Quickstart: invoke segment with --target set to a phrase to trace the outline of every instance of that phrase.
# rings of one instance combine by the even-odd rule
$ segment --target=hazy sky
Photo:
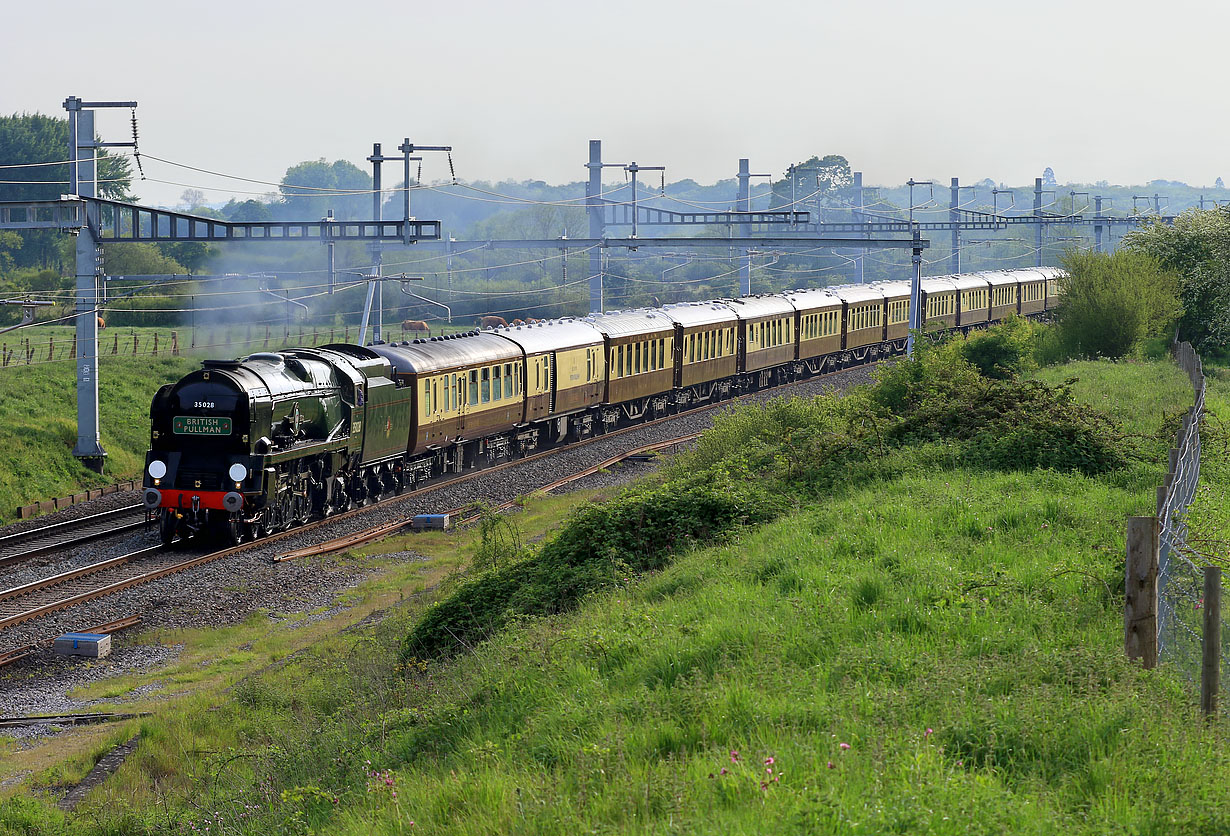
[[[137,99],[143,152],[196,166],[262,180],[278,180],[289,165],[309,158],[348,159],[363,166],[375,140],[391,155],[400,141],[452,145],[459,178],[570,181],[584,178],[588,139],[603,139],[605,160],[667,166],[667,177],[708,183],[735,175],[738,157],[750,157],[753,171],[778,174],[789,164],[816,154],[843,153],[871,186],[927,177],[1026,183],[1051,165],[1060,181],[1137,184],[1163,177],[1202,186],[1229,174],[1224,46],[1230,33],[1230,5],[1211,2],[1075,2],[1071,0],[894,2],[624,0],[608,4],[551,0],[419,2],[223,1],[195,4],[146,0],[0,2],[0,49],[7,72],[0,86],[0,111],[61,114],[68,94],[94,100]],[[150,161],[146,174],[194,187],[223,187],[206,193],[212,203],[240,190],[269,191]],[[99,129],[107,140],[128,138],[128,111],[100,112]],[[174,205],[186,185],[139,183],[141,198]],[[423,180],[446,177],[449,171],[442,155],[424,161]]]

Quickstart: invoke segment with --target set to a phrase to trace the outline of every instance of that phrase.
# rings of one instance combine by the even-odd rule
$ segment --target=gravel
[[[81,712],[100,704],[118,702],[113,698],[102,700],[80,700],[69,697],[67,692],[82,685],[120,675],[145,673],[173,661],[182,649],[181,645],[168,646],[138,646],[121,647],[104,659],[85,662],[78,659],[49,655],[38,664],[36,670],[27,669],[17,671],[3,679],[3,696],[0,700],[0,714],[7,716],[50,715]],[[6,727],[4,736],[21,741],[27,741],[57,732],[57,726]],[[161,682],[150,682],[125,695],[121,701],[135,700],[163,686]]]
[[[8,628],[0,637],[0,649],[39,643],[66,632],[140,613],[146,629],[232,625],[263,609],[274,615],[324,610],[315,619],[337,611],[334,602],[339,591],[354,586],[373,570],[361,565],[321,557],[272,563],[273,556],[419,513],[443,513],[480,501],[496,505],[542,488],[563,474],[592,466],[627,450],[709,428],[717,409],[684,415],[577,448],[564,448],[549,457],[429,491],[421,491],[366,509],[363,514],[269,543],[259,543],[242,552],[76,608]],[[102,676],[160,665],[172,656],[166,647],[128,645],[119,633],[111,659],[98,663],[55,657],[48,649],[0,670],[0,703],[5,714],[57,712],[70,709],[64,692],[75,685]],[[157,543],[157,533],[153,528],[17,567],[3,574],[4,588]],[[746,399],[758,402],[785,395],[807,396],[868,382],[871,369],[859,368],[796,384],[785,391],[761,393]],[[658,461],[626,462],[559,488],[568,491],[619,486],[657,468]],[[93,513],[132,500],[133,494],[115,494],[61,512]],[[397,560],[422,560],[410,551],[385,556]],[[48,680],[39,686],[27,683],[29,677]]]

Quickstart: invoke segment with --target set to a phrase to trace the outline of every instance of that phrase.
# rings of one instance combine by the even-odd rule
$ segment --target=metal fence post
[[[1158,560],[1159,524],[1156,516],[1128,518],[1126,543],[1125,616],[1125,651],[1128,659],[1140,659],[1145,669],[1156,668],[1158,656]]]

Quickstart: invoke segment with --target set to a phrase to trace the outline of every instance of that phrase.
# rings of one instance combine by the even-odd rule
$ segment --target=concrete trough
[[[437,530],[443,531],[448,529],[450,525],[450,514],[419,514],[414,516],[411,521],[411,529],[414,531]]]
[[[63,655],[71,655],[101,658],[109,655],[111,648],[111,636],[107,634],[83,633],[68,633],[54,639],[54,652]]]

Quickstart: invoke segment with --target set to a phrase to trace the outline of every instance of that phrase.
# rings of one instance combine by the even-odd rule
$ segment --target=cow
[[[401,326],[403,331],[418,332],[429,332],[429,327],[425,321],[415,320],[404,320]]]
[[[96,317],[97,321],[97,327],[100,329],[105,329],[106,325],[102,316]]]
[[[525,320],[518,318],[512,321],[509,325],[516,326],[520,326],[525,324]]]
[[[507,322],[503,317],[495,315],[484,315],[479,318],[477,323],[479,327],[483,329],[503,326],[507,326]]]

